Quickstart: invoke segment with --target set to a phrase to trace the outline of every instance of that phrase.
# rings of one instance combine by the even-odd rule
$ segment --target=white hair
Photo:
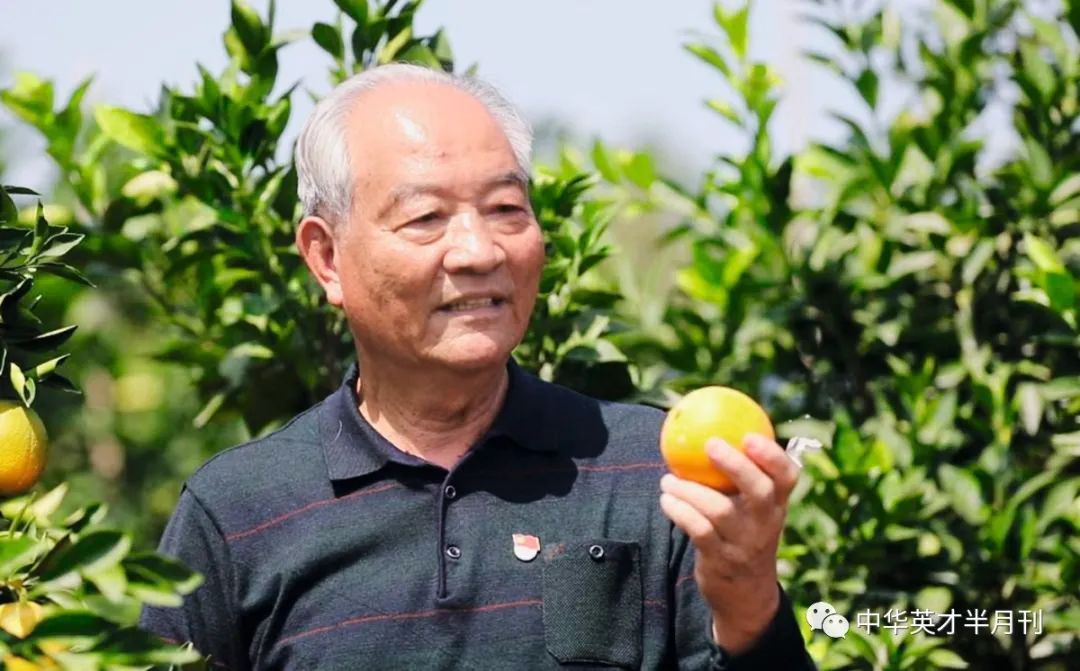
[[[512,104],[494,87],[474,77],[453,74],[413,64],[391,63],[366,70],[343,81],[316,105],[299,136],[295,150],[295,163],[298,181],[298,193],[304,216],[318,215],[327,218],[332,225],[347,218],[352,209],[353,177],[351,168],[352,162],[346,138],[346,122],[348,115],[359,96],[384,84],[407,82],[429,82],[450,86],[472,96],[483,105],[503,131],[511,147],[523,179],[527,179],[531,171],[532,130],[528,122]]]

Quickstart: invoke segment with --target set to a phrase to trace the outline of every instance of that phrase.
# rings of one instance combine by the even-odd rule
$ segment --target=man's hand
[[[785,518],[788,498],[797,480],[799,470],[777,443],[761,435],[751,434],[744,441],[745,455],[719,439],[709,440],[705,448],[714,464],[728,475],[739,491],[730,495],[667,473],[661,479],[660,506],[667,516],[686,533],[696,548],[695,579],[713,614],[715,641],[732,655],[750,648],[770,623],[778,608],[780,596],[777,580],[776,554]]]

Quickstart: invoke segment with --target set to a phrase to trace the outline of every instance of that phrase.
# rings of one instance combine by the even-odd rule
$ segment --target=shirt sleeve
[[[162,554],[173,557],[204,576],[204,582],[184,599],[183,605],[179,608],[144,606],[140,620],[141,628],[175,644],[192,643],[201,654],[210,658],[211,668],[245,671],[250,667],[237,623],[232,563],[228,547],[218,526],[192,492],[185,487],[164,532],[158,549]]]
[[[669,590],[674,616],[673,626],[678,668],[688,670],[729,671],[752,671],[760,669],[783,669],[793,671],[816,671],[816,667],[809,656],[789,599],[784,590],[780,587],[780,603],[776,614],[764,632],[751,648],[737,655],[730,655],[715,642],[712,635],[712,614],[694,579],[694,550],[686,534],[672,524],[672,552],[669,564]]]

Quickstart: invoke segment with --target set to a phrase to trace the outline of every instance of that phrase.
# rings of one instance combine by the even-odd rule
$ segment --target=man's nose
[[[448,238],[449,248],[444,257],[445,270],[450,273],[460,272],[486,273],[491,272],[505,261],[505,252],[493,232],[490,222],[475,212],[465,212],[453,216],[449,223]]]

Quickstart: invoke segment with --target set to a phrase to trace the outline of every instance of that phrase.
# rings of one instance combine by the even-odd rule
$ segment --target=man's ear
[[[335,237],[333,229],[325,219],[317,216],[306,216],[300,222],[296,231],[296,244],[301,255],[312,274],[323,288],[329,303],[340,308],[343,303],[343,298],[337,258],[339,239]]]

